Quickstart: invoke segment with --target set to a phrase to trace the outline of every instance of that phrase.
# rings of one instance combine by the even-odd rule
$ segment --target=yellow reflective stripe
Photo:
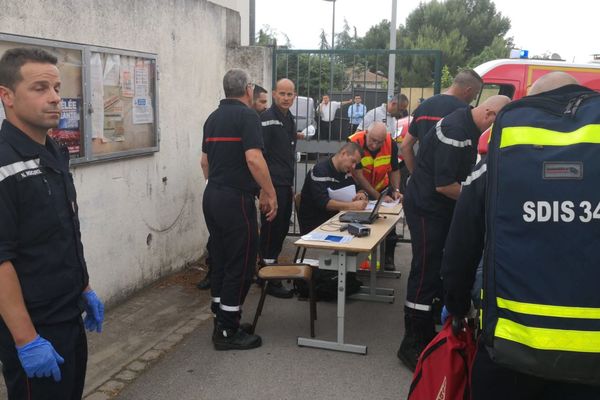
[[[574,307],[551,305],[518,302],[497,297],[497,307],[523,314],[551,317],[590,319],[600,319],[600,308],[582,307]]]
[[[373,158],[369,156],[366,156],[361,159],[361,163],[363,167],[371,166],[374,164],[374,160]]]
[[[571,132],[561,132],[545,129],[525,126],[502,128],[500,148],[508,147],[517,145],[564,146],[582,143],[587,143],[600,144],[600,124],[589,124]]]
[[[503,318],[499,318],[494,333],[495,337],[500,338],[522,344],[535,349],[592,353],[600,353],[600,332],[569,330],[541,328],[525,326]]]
[[[380,191],[386,186],[387,186],[385,180],[385,179],[376,184],[376,185],[374,189],[379,192]]]
[[[382,166],[389,165],[387,164],[391,165],[391,156],[389,155],[385,155],[387,156],[381,156],[377,157],[374,161],[374,167],[376,168]]]

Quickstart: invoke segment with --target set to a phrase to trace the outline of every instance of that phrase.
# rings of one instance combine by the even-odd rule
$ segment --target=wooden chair
[[[299,213],[301,198],[301,193],[296,193],[294,196],[294,207],[296,218],[297,219],[300,232],[301,235],[308,233],[309,232],[305,232],[300,222]],[[304,260],[306,252],[306,248],[302,248],[302,254],[300,259],[298,259],[298,257],[300,253],[301,248],[299,246],[296,250],[294,257],[294,262],[296,262],[299,260],[301,264]]]
[[[311,337],[315,337],[314,328],[314,322],[316,319],[316,302],[313,281],[312,277],[313,273],[311,266],[306,264],[273,264],[261,267],[258,271],[258,277],[264,281],[264,284],[261,291],[261,295],[252,325],[252,333],[255,330],[259,316],[261,315],[269,283],[272,280],[303,280],[308,284],[309,288],[310,318],[310,329]]]

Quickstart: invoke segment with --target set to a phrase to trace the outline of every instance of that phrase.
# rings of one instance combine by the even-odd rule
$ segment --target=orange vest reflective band
[[[378,153],[373,158],[367,150],[361,161],[363,174],[372,187],[379,192],[389,185],[389,173],[392,169],[391,161],[392,151],[392,143],[391,136],[387,133],[385,141]],[[360,131],[352,135],[347,139],[358,144],[362,148],[366,148],[365,144],[366,138],[366,131]]]

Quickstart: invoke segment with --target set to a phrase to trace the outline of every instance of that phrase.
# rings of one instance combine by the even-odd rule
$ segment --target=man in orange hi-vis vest
[[[400,189],[400,172],[398,160],[398,147],[387,131],[386,125],[382,122],[373,122],[366,131],[359,131],[349,137],[349,141],[357,143],[363,150],[363,156],[360,164],[355,168],[354,177],[359,186],[367,192],[370,198],[378,199],[384,189],[389,188],[388,195],[385,195],[384,201],[391,202],[401,198]],[[388,271],[395,271],[394,258],[394,253],[397,240],[397,235],[393,231],[386,239],[386,245],[384,269]]]

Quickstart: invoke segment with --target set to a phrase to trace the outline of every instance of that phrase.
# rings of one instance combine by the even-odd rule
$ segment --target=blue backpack
[[[578,85],[570,85],[540,95],[525,97],[506,106],[498,115],[492,131],[487,164],[486,221],[482,310],[481,321],[485,343],[494,361],[509,368],[548,379],[590,384],[600,384],[600,94]]]

